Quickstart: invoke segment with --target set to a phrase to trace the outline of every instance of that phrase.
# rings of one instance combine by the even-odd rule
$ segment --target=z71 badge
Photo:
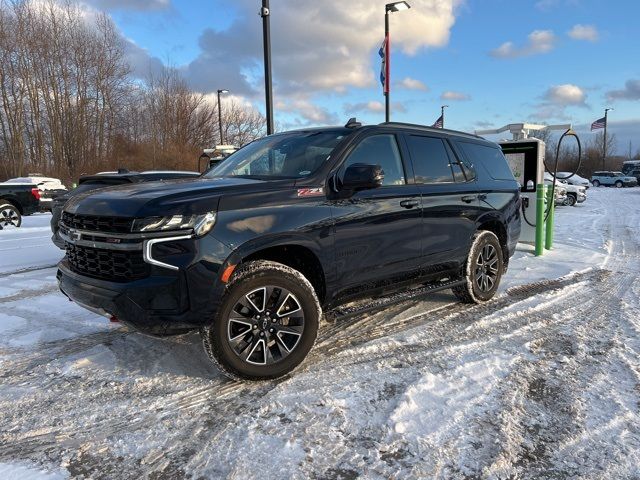
[[[297,196],[300,197],[307,197],[320,196],[324,195],[324,191],[323,187],[316,187],[312,188],[301,188],[297,190]]]

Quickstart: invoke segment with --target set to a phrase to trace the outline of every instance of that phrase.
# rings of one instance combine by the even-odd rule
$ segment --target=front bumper
[[[225,286],[219,279],[224,259],[230,252],[228,248],[210,236],[204,238],[185,240],[166,246],[178,254],[161,257],[165,261],[177,265],[177,270],[151,265],[149,277],[129,282],[117,282],[94,278],[73,271],[66,257],[59,263],[57,277],[60,289],[67,297],[90,311],[109,317],[113,317],[136,330],[151,335],[170,335],[198,329],[212,321],[219,305]]]

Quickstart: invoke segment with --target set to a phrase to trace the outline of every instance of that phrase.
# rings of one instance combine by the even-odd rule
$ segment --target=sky
[[[391,14],[391,90],[392,120],[430,125],[439,117],[441,105],[447,105],[445,127],[466,131],[500,127],[506,124],[524,122],[555,124],[571,123],[587,141],[592,135],[588,126],[609,108],[609,132],[616,133],[619,154],[626,155],[631,141],[633,154],[640,149],[640,64],[637,50],[640,3],[636,0],[409,0],[411,10]],[[271,0],[271,14],[275,120],[280,130],[313,125],[344,124],[352,115],[367,124],[384,121],[383,95],[379,80],[380,60],[377,53],[384,35],[384,0]],[[208,93],[227,88],[234,99],[250,103],[264,112],[264,88],[262,54],[262,24],[258,13],[260,0],[83,0],[87,7],[108,12],[127,41],[128,54],[134,73],[142,78],[163,64],[178,68],[194,89]]]

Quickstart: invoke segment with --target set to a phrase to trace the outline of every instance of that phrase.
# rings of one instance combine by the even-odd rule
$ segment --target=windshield
[[[614,176],[619,177],[621,177],[625,175],[621,172],[613,172]]]
[[[317,132],[298,132],[276,135],[262,138],[251,143],[236,152],[204,174],[206,178],[231,176],[264,179],[271,179],[302,178],[310,175],[320,168],[330,155],[341,140],[350,133],[343,130],[337,131],[328,131],[324,130]]]

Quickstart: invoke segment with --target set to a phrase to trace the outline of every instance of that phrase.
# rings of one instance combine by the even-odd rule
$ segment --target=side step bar
[[[376,311],[381,310],[390,306],[414,299],[428,294],[447,289],[464,284],[466,280],[460,279],[438,282],[402,291],[397,291],[385,296],[364,299],[349,303],[344,306],[330,310],[325,313],[325,320],[332,322],[338,320]]]

